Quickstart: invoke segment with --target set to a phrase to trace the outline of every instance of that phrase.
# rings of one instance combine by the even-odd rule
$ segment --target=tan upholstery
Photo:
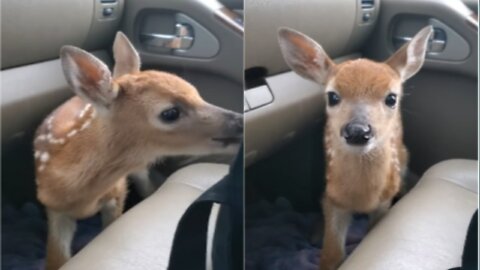
[[[228,165],[201,163],[185,167],[173,174],[156,192],[127,212],[107,228],[75,256],[61,269],[70,270],[74,269],[83,270],[97,270],[111,269],[134,270],[167,269],[172,242],[177,225],[186,208],[206,190],[228,173]]]
[[[342,270],[366,269],[371,270],[410,270],[414,269],[425,270],[432,270],[447,269],[461,265],[461,257],[467,229],[472,216],[477,208],[478,194],[478,166],[477,161],[469,160],[449,160],[437,164],[429,169],[414,188],[392,208],[386,216],[379,222],[346,260],[340,268]]]

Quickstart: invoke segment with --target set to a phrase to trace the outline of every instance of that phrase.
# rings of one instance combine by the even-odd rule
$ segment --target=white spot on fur
[[[35,138],[35,141],[47,141],[51,144],[65,144],[68,138],[72,137],[79,133],[79,131],[86,129],[91,123],[96,114],[94,110],[89,118],[83,124],[80,129],[74,129],[68,132],[65,137],[56,138],[52,132],[54,116],[50,116],[46,121],[47,130],[47,134],[42,134]],[[36,150],[34,154],[35,159],[39,159],[41,163],[38,169],[39,173],[40,172],[44,171],[46,167],[46,163],[50,160],[50,156],[48,152],[43,152]],[[92,104],[87,104],[82,110],[79,115],[78,119],[84,118],[89,110],[92,108]]]
[[[48,153],[46,152],[44,152],[40,154],[40,161],[44,163],[48,161],[50,157]]]
[[[327,152],[330,157],[333,158],[335,157],[335,151],[331,149],[328,149]]]
[[[52,116],[48,118],[47,121],[47,127],[48,131],[51,131],[52,129],[53,118],[55,117]]]
[[[88,111],[90,109],[91,105],[89,102],[82,110],[79,115],[79,118],[83,118]]]
[[[80,130],[84,130],[85,129],[91,124],[91,120],[89,120],[84,123],[83,124],[80,129]]]
[[[96,115],[95,111],[93,111],[89,119],[85,122],[83,124],[80,129],[74,129],[67,133],[65,137],[57,138],[53,135],[52,130],[52,126],[54,118],[54,116],[49,117],[46,122],[47,126],[48,134],[43,134],[37,137],[36,140],[46,140],[51,144],[63,144],[66,142],[66,138],[70,138],[76,135],[80,131],[85,129],[91,124],[92,120]],[[87,113],[92,107],[93,106],[89,103],[85,105],[85,106],[79,114],[78,119],[84,118],[84,117]]]
[[[70,137],[68,138],[72,137],[78,133],[79,132],[75,129],[73,130],[71,130],[67,135],[67,137]]]
[[[47,136],[43,134],[41,135],[40,135],[34,140],[39,141],[47,140]]]
[[[47,136],[48,142],[52,144],[63,144],[65,143],[65,139],[61,138],[55,138],[52,133],[48,133]]]
[[[52,136],[49,141],[49,143],[54,144],[63,144],[65,143],[65,139],[61,138],[58,139],[53,137],[54,136]]]

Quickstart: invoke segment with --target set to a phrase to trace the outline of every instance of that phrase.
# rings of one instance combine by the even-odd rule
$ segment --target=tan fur
[[[74,220],[90,217],[101,211],[104,226],[109,224],[122,213],[127,191],[126,177],[129,173],[143,169],[160,156],[179,155],[194,155],[218,153],[231,153],[236,149],[235,145],[213,139],[224,138],[240,138],[242,134],[243,122],[238,114],[214,106],[204,101],[193,86],[184,80],[172,74],[156,71],[139,71],[139,62],[137,53],[124,35],[118,34],[115,43],[116,61],[125,65],[117,70],[116,77],[112,78],[105,65],[87,53],[75,48],[65,48],[61,53],[66,79],[78,95],[68,100],[48,116],[37,130],[34,143],[37,191],[37,196],[40,202],[45,205],[49,214],[49,231],[47,253],[47,269],[58,269],[69,257],[69,239],[75,228]],[[181,109],[181,119],[173,123],[168,123],[160,119],[161,112],[173,106]],[[70,226],[62,227],[63,223]]]
[[[334,88],[341,94],[342,98],[360,98],[372,101],[376,101],[384,98],[386,94],[390,91],[395,84],[400,84],[399,77],[397,73],[389,66],[383,63],[379,63],[366,59],[358,59],[344,62],[334,67],[334,74],[335,84]]]

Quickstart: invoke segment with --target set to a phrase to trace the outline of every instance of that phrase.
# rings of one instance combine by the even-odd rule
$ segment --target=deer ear
[[[65,77],[67,81],[75,93],[86,101],[100,108],[108,108],[117,95],[117,87],[113,87],[111,73],[106,65],[88,52],[72,46],[65,46],[61,48],[60,55],[62,65]]]
[[[407,80],[418,72],[422,66],[424,62],[427,49],[428,41],[430,37],[433,32],[432,26],[427,26],[421,30],[413,37],[411,41],[404,45],[393,55],[385,62],[396,71],[400,76],[403,81]]]
[[[116,78],[120,76],[125,74],[132,73],[140,71],[140,59],[138,53],[134,47],[128,39],[123,33],[119,31],[116,35],[113,47],[113,54],[115,62],[115,65],[113,73],[113,77]]]
[[[325,52],[321,46],[313,40],[305,35],[292,29],[286,28],[280,28],[278,34],[278,38],[282,54],[288,66],[298,74],[303,77],[322,84],[325,84],[335,65],[334,63]]]

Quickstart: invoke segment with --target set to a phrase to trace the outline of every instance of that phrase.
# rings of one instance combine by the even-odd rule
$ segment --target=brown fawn
[[[34,142],[37,191],[37,197],[46,207],[48,226],[46,269],[59,269],[71,256],[71,244],[76,228],[76,220],[86,218],[101,212],[104,228],[122,214],[127,191],[126,176],[130,173],[144,168],[159,157],[175,155],[200,155],[218,153],[233,153],[238,147],[243,131],[243,121],[241,115],[212,105],[203,100],[192,85],[180,78],[168,73],[156,71],[140,71],[139,55],[126,36],[119,32],[116,36],[113,48],[115,65],[112,76],[107,66],[94,56],[78,48],[66,46],[61,49],[60,56],[66,80],[76,95],[52,112],[38,128]]]
[[[328,56],[320,45],[310,38],[299,32],[285,28],[279,29],[279,41],[282,53],[288,65],[299,75],[324,86],[327,101],[324,143],[326,154],[326,189],[322,202],[324,221],[323,249],[320,261],[320,270],[336,270],[345,256],[344,246],[347,231],[353,213],[370,213],[370,223],[374,224],[389,209],[393,197],[399,192],[408,161],[408,152],[403,143],[403,134],[400,108],[400,100],[402,96],[402,83],[417,73],[423,65],[429,38],[433,31],[429,25],[423,29],[409,42],[382,64],[365,59],[352,60],[336,65]]]

